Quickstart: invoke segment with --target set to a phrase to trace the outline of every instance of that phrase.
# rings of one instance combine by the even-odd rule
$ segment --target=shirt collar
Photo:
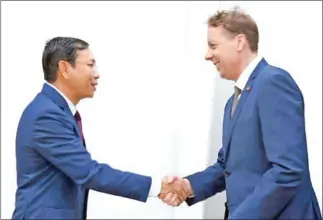
[[[77,111],[77,109],[75,105],[59,90],[53,85],[47,82],[46,83],[53,88],[64,98],[67,103],[70,110],[73,116],[74,116]]]
[[[241,74],[235,84],[235,86],[239,88],[242,91],[246,85],[250,76],[255,69],[259,62],[261,61],[262,57],[258,55],[248,64],[248,65]]]

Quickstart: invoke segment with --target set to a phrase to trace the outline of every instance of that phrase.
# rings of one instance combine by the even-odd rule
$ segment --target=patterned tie
[[[74,116],[75,119],[77,123],[80,130],[81,136],[83,143],[85,143],[85,141],[82,128],[82,120],[80,115],[78,111],[77,111]]]
[[[234,90],[234,96],[231,112],[231,118],[233,115],[235,110],[239,99],[238,98],[241,93],[241,90],[237,87],[235,85]]]

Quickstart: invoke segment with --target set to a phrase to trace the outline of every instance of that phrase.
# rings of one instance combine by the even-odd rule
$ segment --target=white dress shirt
[[[235,86],[239,88],[242,92],[243,91],[248,81],[248,80],[252,73],[255,69],[259,62],[260,62],[262,58],[263,57],[258,55],[253,59],[243,71],[236,82],[235,81]],[[240,94],[239,97],[237,98],[240,98]]]
[[[161,184],[162,179],[157,177],[153,177],[149,193],[149,197],[157,197],[159,194],[161,190]],[[72,114],[73,116],[77,112],[77,108],[76,107],[64,94],[53,85],[47,82],[46,83],[53,88],[64,98],[67,103]]]
[[[77,111],[77,109],[75,105],[59,90],[53,85],[47,82],[46,83],[57,91],[64,99],[67,103],[72,114],[74,116]]]

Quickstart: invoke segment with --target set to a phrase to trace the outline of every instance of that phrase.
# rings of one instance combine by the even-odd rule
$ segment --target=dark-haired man
[[[145,202],[148,196],[157,196],[161,190],[169,190],[169,184],[164,180],[156,180],[152,181],[151,177],[115,169],[106,164],[99,163],[92,159],[85,147],[85,140],[82,130],[81,116],[76,107],[81,99],[93,97],[99,77],[96,67],[96,62],[87,42],[80,39],[65,37],[56,37],[47,42],[43,54],[42,60],[45,82],[41,91],[31,102],[24,111],[19,122],[16,139],[17,179],[18,188],[16,194],[16,203],[12,219],[86,219],[86,213],[88,189]],[[177,187],[178,201],[184,201],[183,191],[180,183],[175,183],[172,187]]]

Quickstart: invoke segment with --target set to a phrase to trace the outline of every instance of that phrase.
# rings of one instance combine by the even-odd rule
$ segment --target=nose
[[[99,73],[97,72],[99,71],[94,71],[94,77],[95,79],[99,79],[100,77]]]
[[[207,51],[205,55],[205,60],[208,60],[206,61],[211,60],[212,56],[211,52],[209,51],[211,50],[207,50]]]

